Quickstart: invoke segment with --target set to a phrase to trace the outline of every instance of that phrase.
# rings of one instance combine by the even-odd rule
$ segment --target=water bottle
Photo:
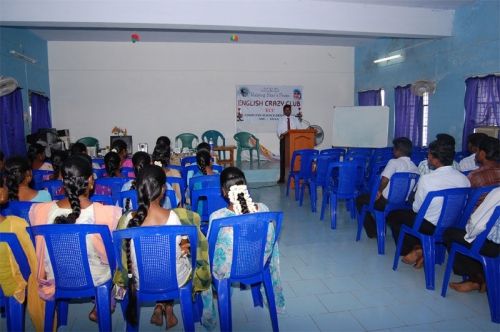
[[[212,157],[214,153],[214,143],[212,138],[209,139],[210,153]]]

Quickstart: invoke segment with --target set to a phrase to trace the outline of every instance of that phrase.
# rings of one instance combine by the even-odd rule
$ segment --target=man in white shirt
[[[393,140],[393,153],[395,158],[390,160],[389,161],[381,174],[381,179],[377,194],[376,200],[374,206],[378,210],[383,211],[387,202],[390,186],[390,180],[393,174],[400,172],[405,172],[418,173],[418,169],[415,164],[411,161],[410,157],[412,152],[412,141],[405,137],[400,137]],[[367,235],[370,239],[376,237],[376,224],[372,215],[367,212],[364,222],[364,227]],[[368,205],[370,201],[370,194],[365,194],[359,196],[356,200],[357,210],[361,211],[363,205]]]
[[[280,175],[278,183],[284,183],[285,171],[285,142],[284,138],[286,133],[290,130],[295,129],[305,129],[306,126],[302,123],[302,119],[291,115],[292,111],[291,105],[288,104],[283,106],[283,115],[278,121],[277,130],[277,134],[280,140]]]
[[[467,138],[467,143],[468,151],[472,154],[467,157],[463,158],[459,163],[460,170],[463,172],[466,171],[470,171],[480,168],[476,161],[475,155],[478,150],[479,145],[482,140],[488,136],[483,133],[472,133]]]
[[[456,242],[469,248],[472,247],[473,243],[477,236],[485,230],[486,224],[490,219],[496,208],[500,206],[500,186],[490,192],[478,208],[474,212],[471,216],[464,230],[457,228],[450,228],[444,232],[443,238],[449,251],[453,242]],[[467,277],[467,280],[460,282],[452,282],[448,285],[455,290],[461,292],[469,292],[474,290],[485,291],[486,287],[484,273],[481,264],[477,261],[461,254],[457,254],[454,261],[453,270],[455,274]],[[490,257],[498,257],[500,252],[500,219],[497,219],[486,239],[479,254]]]
[[[436,140],[444,143],[450,145],[453,149],[454,151],[455,147],[455,139],[450,135],[445,133],[441,133],[436,135]],[[422,161],[421,161],[418,166],[419,171],[420,175],[424,175],[429,173],[434,170],[432,166],[430,166],[427,159]],[[460,171],[460,169],[459,164],[455,161],[453,159],[452,163],[452,167],[457,170]]]
[[[415,218],[426,197],[429,192],[454,188],[470,187],[470,183],[466,176],[452,167],[452,164],[455,151],[453,146],[444,141],[436,140],[429,145],[428,161],[430,167],[435,170],[428,174],[422,175],[418,183],[412,208],[412,211],[404,210],[393,211],[387,217],[387,223],[391,228],[396,245],[402,224],[404,224],[410,227],[414,224]],[[422,267],[423,263],[422,251],[419,240],[411,236],[406,236],[403,245],[401,253],[404,263],[413,264],[418,268]],[[441,212],[443,200],[440,198],[432,201],[427,210],[420,228],[420,232],[427,234],[433,234]]]

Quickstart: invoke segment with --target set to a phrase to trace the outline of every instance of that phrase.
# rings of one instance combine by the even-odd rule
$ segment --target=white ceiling
[[[455,8],[471,4],[476,0],[246,0],[102,0],[98,1],[76,0],[0,0],[0,24],[6,26],[30,27],[40,37],[49,41],[130,41],[130,33],[139,33],[142,42],[194,42],[229,43],[231,34],[238,33],[240,43],[326,45],[353,46],[378,37],[437,38],[451,35]]]

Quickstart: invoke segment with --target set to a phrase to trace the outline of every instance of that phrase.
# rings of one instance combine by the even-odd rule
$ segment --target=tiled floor
[[[331,230],[328,221],[319,221],[319,213],[310,213],[308,197],[301,209],[293,199],[284,197],[284,187],[272,186],[252,190],[253,200],[265,202],[271,209],[284,211],[285,217],[279,244],[282,256],[280,262],[286,300],[286,313],[278,316],[281,331],[491,331],[500,332],[500,325],[491,323],[486,294],[477,293],[461,294],[450,290],[446,298],[439,296],[444,266],[436,266],[436,291],[425,290],[423,270],[416,270],[401,263],[397,272],[391,269],[394,250],[392,238],[388,238],[385,256],[376,255],[376,241],[364,238],[359,242],[355,242],[355,223],[348,218],[341,204],[337,230]],[[253,307],[250,292],[234,289],[232,300],[233,326],[234,331],[267,331],[272,329],[267,309]],[[98,326],[88,321],[87,314],[91,308],[91,304],[71,304],[68,325],[59,331],[96,331]],[[143,308],[140,331],[163,330],[148,324],[152,308]],[[124,331],[124,326],[121,313],[118,309],[113,316],[113,331]],[[5,331],[5,319],[0,322],[0,331]],[[174,308],[180,320],[179,304]],[[181,323],[172,331],[182,331]],[[196,325],[198,331],[204,330],[201,326]],[[27,327],[31,328],[29,321]]]

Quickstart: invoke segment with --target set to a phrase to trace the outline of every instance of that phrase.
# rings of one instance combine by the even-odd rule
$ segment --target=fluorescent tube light
[[[378,63],[391,60],[397,59],[403,56],[400,54],[396,54],[394,55],[388,56],[383,58],[377,59],[372,62],[377,63]]]
[[[14,56],[23,60],[31,63],[34,64],[38,61],[37,60],[26,55],[22,53],[18,52],[14,50],[10,50],[10,52],[9,53]]]

